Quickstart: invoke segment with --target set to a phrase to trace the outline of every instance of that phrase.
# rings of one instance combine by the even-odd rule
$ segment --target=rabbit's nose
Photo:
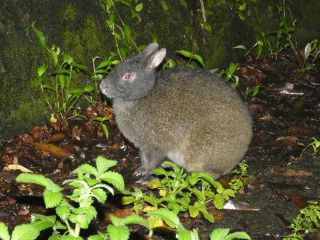
[[[107,84],[105,80],[102,80],[99,86],[100,88],[100,90],[104,95],[107,87]]]

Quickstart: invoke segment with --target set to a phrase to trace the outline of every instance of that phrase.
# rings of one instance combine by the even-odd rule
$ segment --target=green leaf
[[[160,175],[161,176],[162,175],[166,176],[168,173],[165,169],[161,168],[157,168],[153,170],[152,169],[152,174],[159,176]]]
[[[84,92],[89,93],[93,93],[95,90],[94,86],[90,85],[86,85],[84,88]]]
[[[202,29],[203,29],[208,32],[212,32],[212,28],[210,24],[207,22],[203,23],[201,23],[201,25]]]
[[[163,226],[163,222],[161,218],[156,216],[149,216],[147,220],[149,228],[152,229],[157,228]]]
[[[199,64],[200,62],[200,64],[203,68],[204,64],[203,60],[201,56],[197,54],[194,54],[194,58]]]
[[[222,209],[225,201],[222,195],[218,194],[216,194],[214,198],[214,206],[218,209]]]
[[[189,209],[189,213],[191,218],[194,218],[198,216],[199,214],[199,209],[198,208],[194,206],[190,206]]]
[[[58,80],[61,88],[63,90],[65,86],[65,76],[61,74],[62,75],[57,75]]]
[[[69,218],[72,222],[79,225],[81,227],[79,228],[87,229],[92,220],[97,217],[97,212],[95,208],[94,207],[90,205],[90,206],[78,208],[73,209],[74,214],[71,214]]]
[[[85,163],[86,164],[83,164],[81,165],[72,172],[74,174],[78,174],[76,173],[81,172],[83,174],[87,173],[95,176],[99,174],[98,173],[97,169],[90,165]]]
[[[179,0],[180,4],[184,6],[183,7],[187,8],[187,4],[185,0]]]
[[[42,215],[38,214],[32,214],[31,218],[33,222],[30,224],[40,231],[50,228],[54,226],[56,221],[56,217],[55,215],[49,216]]]
[[[168,11],[168,9],[169,9],[167,4],[165,0],[160,0],[160,3],[164,11]]]
[[[187,179],[191,186],[192,185],[193,186],[198,182],[199,176],[197,173],[192,173]]]
[[[258,86],[255,86],[252,93],[252,97],[256,96],[260,91],[260,86],[256,85]]]
[[[38,76],[42,76],[46,71],[46,66],[47,65],[43,64],[39,67],[38,66],[37,72]]]
[[[98,175],[100,175],[110,168],[117,165],[117,161],[112,160],[108,160],[102,156],[98,156],[96,159],[96,164],[98,172]]]
[[[251,238],[247,233],[243,232],[235,232],[233,233],[232,233],[227,236],[226,236],[224,240],[242,239],[245,239],[250,240]]]
[[[105,135],[107,140],[109,139],[109,132],[108,128],[106,124],[101,124],[101,127]]]
[[[70,65],[74,67],[79,70],[81,70],[85,72],[87,71],[87,67],[81,64],[75,63],[77,62],[72,62]]]
[[[126,37],[130,39],[132,36],[132,30],[130,26],[126,24],[124,24],[123,29]]]
[[[54,51],[56,50],[55,47],[52,47],[49,52],[50,52],[51,57],[54,63],[54,65],[55,67],[58,63],[58,58],[59,52],[60,54],[60,48],[58,48],[59,50],[58,51]]]
[[[180,205],[178,203],[174,202],[169,202],[168,205],[168,209],[172,211],[173,213],[178,214],[180,211]]]
[[[105,173],[99,176],[100,179],[109,183],[116,187],[118,190],[123,191],[124,189],[124,181],[122,175],[116,172],[112,172],[110,171]]]
[[[160,183],[159,179],[154,179],[150,181],[147,183],[147,186],[152,189],[154,189],[158,188],[162,186],[161,181]]]
[[[58,185],[48,178],[47,178],[40,174],[24,173],[22,173],[17,176],[16,181],[22,183],[22,182],[27,183],[31,183],[39,185],[44,187],[49,190],[53,192],[58,192],[62,191],[62,188]]]
[[[246,51],[247,51],[247,48],[243,45],[238,45],[232,48],[235,49],[242,49]]]
[[[102,235],[92,235],[88,237],[88,240],[103,240],[107,239],[105,235],[104,237],[104,234],[100,234]]]
[[[123,197],[122,198],[121,202],[123,205],[127,205],[133,203],[135,199],[135,197],[131,196],[125,196]]]
[[[122,47],[119,47],[120,54],[122,58],[122,59],[126,59],[127,53],[126,49]]]
[[[225,236],[227,236],[230,231],[230,229],[228,228],[220,228],[213,230],[213,231],[210,236],[210,240],[225,240]]]
[[[70,215],[71,207],[72,206],[69,206],[66,204],[62,205],[59,206],[55,209],[56,213],[61,219],[65,221],[66,220],[67,220]]]
[[[185,57],[189,58],[193,58],[193,53],[189,51],[185,50],[177,50],[176,52]]]
[[[135,10],[138,12],[142,11],[143,7],[143,3],[139,3],[135,6]]]
[[[110,60],[106,60],[102,62],[96,67],[96,73],[98,69],[104,68],[108,66],[112,65]]]
[[[35,22],[33,22],[32,25],[31,25],[37,36],[39,42],[41,46],[41,47],[46,48],[46,42],[45,37],[43,33],[44,32],[42,32],[35,27]]]
[[[50,190],[46,189],[43,194],[43,196],[46,208],[52,208],[57,206],[61,203],[63,196],[61,192],[54,192]]]
[[[9,232],[7,226],[2,222],[0,222],[0,239],[5,240],[9,240],[10,238]]]
[[[107,199],[107,195],[105,191],[101,189],[96,189],[92,190],[92,192],[95,196],[97,200],[101,203],[105,203],[106,199]]]
[[[68,70],[64,68],[61,68],[54,72],[55,75],[70,75],[70,70]]]
[[[174,213],[166,209],[156,209],[158,210],[153,210],[148,213],[147,215],[150,216],[155,216],[159,217],[163,220],[170,226],[176,227],[179,226],[180,222],[180,221],[177,215]]]
[[[111,222],[116,226],[123,226],[133,224],[138,224],[146,227],[148,226],[147,221],[143,218],[139,216],[134,214],[132,215],[130,215],[124,218],[119,218],[111,214],[110,217]]]
[[[11,240],[34,240],[39,236],[40,232],[33,226],[29,224],[22,224],[17,226],[13,229]]]
[[[214,219],[213,215],[208,212],[205,205],[203,205],[200,209],[200,211],[207,220],[212,223],[214,222]]]
[[[109,224],[107,228],[107,231],[109,235],[110,239],[111,240],[128,240],[129,238],[130,232],[128,228],[129,227],[123,226],[117,226],[110,224]]]

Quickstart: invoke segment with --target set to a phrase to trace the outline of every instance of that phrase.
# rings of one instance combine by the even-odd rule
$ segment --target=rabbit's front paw
[[[139,176],[143,177],[144,176],[148,176],[149,175],[149,171],[141,166],[141,167],[138,168],[134,173],[135,176]]]

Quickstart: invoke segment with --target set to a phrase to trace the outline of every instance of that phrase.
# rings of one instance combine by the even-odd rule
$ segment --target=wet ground
[[[244,93],[247,87],[260,86],[260,93],[254,97],[246,96],[254,122],[254,136],[248,152],[245,158],[249,166],[250,179],[243,192],[238,194],[234,202],[247,207],[236,210],[223,210],[213,225],[201,218],[191,219],[183,214],[179,217],[187,229],[197,228],[202,238],[207,240],[207,235],[213,228],[226,227],[247,232],[255,239],[280,239],[290,232],[288,227],[301,208],[305,207],[309,200],[320,200],[320,155],[314,155],[311,147],[303,151],[312,140],[312,137],[320,138],[320,69],[308,73],[300,74],[294,55],[281,55],[277,60],[271,59],[253,60],[249,58],[246,63],[239,64],[237,75],[241,78],[240,90]],[[132,175],[139,166],[138,151],[124,139],[117,129],[113,120],[108,123],[110,137],[107,141],[98,122],[75,119],[68,120],[69,127],[63,127],[57,123],[33,127],[29,132],[0,143],[0,219],[11,227],[30,220],[31,213],[45,213],[41,196],[42,192],[38,187],[15,184],[15,177],[22,171],[30,171],[44,174],[59,183],[70,176],[69,172],[84,162],[93,163],[93,159],[99,155],[120,161],[115,170],[120,172],[125,178],[127,188],[132,189],[138,179]],[[107,203],[99,208],[99,219],[93,223],[100,227],[105,226],[105,214],[123,207],[116,204],[118,199],[110,196]],[[90,118],[97,116],[112,116],[112,108],[105,106],[87,109],[83,114]],[[148,233],[144,229],[134,228],[131,239],[147,239],[142,236]],[[174,234],[160,232],[152,239],[173,239]],[[317,239],[320,233],[315,233],[305,239]],[[225,176],[221,181],[229,178]]]

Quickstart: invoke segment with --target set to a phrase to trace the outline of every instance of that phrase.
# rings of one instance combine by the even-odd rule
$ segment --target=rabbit
[[[223,80],[204,70],[180,69],[172,69],[157,73],[156,69],[162,62],[166,55],[166,48],[159,49],[158,43],[151,43],[140,53],[115,66],[109,74],[103,78],[100,84],[101,93],[112,100],[114,114],[117,125],[122,134],[139,149],[141,166],[135,173],[149,179],[151,170],[159,166],[164,160],[169,159],[189,172],[208,172],[215,179],[232,170],[237,163],[243,158],[248,149],[252,136],[252,121],[248,109],[236,91],[226,84]]]

